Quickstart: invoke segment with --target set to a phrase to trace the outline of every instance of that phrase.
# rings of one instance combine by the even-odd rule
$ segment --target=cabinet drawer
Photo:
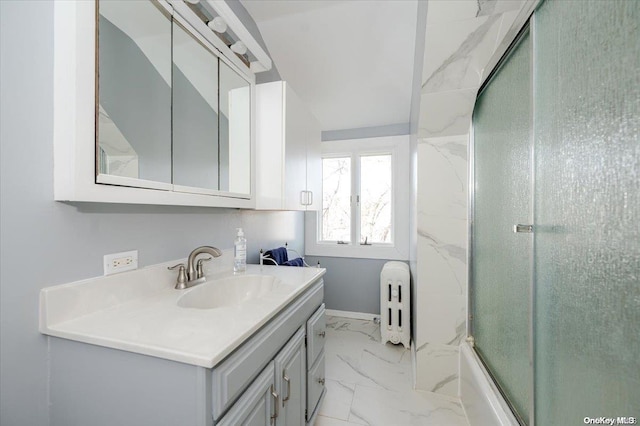
[[[258,374],[287,342],[296,331],[323,301],[323,281],[319,280],[302,296],[290,305],[249,339],[226,359],[212,369],[213,416],[215,420],[219,419],[242,393]]]
[[[326,336],[325,306],[323,303],[309,319],[307,322],[307,365],[310,369],[314,364],[317,358],[324,348],[324,344]]]
[[[322,352],[313,366],[309,370],[307,378],[307,408],[308,418],[311,418],[325,389],[325,365],[324,352]]]

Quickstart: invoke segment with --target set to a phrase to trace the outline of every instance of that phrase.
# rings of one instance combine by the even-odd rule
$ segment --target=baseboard
[[[378,314],[365,313],[345,311],[326,309],[325,312],[327,316],[334,316],[338,317],[354,319],[369,320],[373,321],[375,319],[381,316]]]

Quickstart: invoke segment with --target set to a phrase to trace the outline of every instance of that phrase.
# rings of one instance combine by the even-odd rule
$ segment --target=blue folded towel
[[[287,249],[284,247],[280,247],[275,249],[269,250],[264,253],[264,257],[270,258],[274,260],[278,265],[281,265],[288,261],[288,256]]]
[[[302,258],[298,257],[298,258],[293,259],[283,263],[282,265],[285,266],[291,266],[302,267],[304,266],[304,262]]]

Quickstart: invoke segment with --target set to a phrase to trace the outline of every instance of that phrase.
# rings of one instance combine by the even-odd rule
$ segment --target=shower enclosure
[[[546,0],[538,5],[528,23],[482,87],[475,105],[471,149],[469,335],[473,337],[474,349],[521,425],[583,425],[588,418],[614,418],[621,425],[640,421],[640,1],[618,0]]]

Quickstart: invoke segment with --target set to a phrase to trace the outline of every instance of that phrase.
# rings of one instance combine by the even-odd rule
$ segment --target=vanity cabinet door
[[[313,366],[323,349],[326,338],[326,330],[325,307],[323,303],[312,316],[307,320],[307,365],[309,369]]]
[[[272,426],[280,407],[276,407],[281,403],[279,397],[275,389],[275,375],[274,362],[268,363],[268,365],[222,419],[216,426]]]
[[[275,359],[275,378],[281,402],[279,415],[276,420],[276,426],[297,426],[305,424],[306,393],[305,332],[304,327],[301,327],[277,356]]]
[[[325,365],[324,352],[322,352],[313,366],[309,368],[307,386],[307,412],[308,418],[310,421],[314,417],[316,409],[325,391]]]

